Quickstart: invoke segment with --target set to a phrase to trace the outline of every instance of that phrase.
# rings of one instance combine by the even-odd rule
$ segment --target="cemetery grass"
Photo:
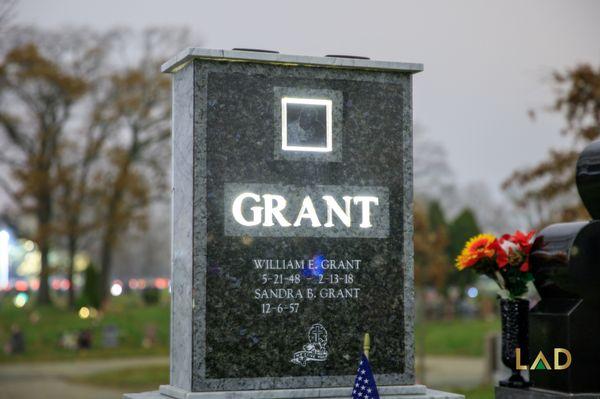
[[[80,360],[104,358],[119,358],[135,356],[147,356],[168,355],[169,329],[169,305],[167,300],[154,305],[145,305],[140,298],[134,295],[114,298],[104,314],[99,315],[95,318],[81,319],[76,312],[56,307],[38,307],[28,304],[22,308],[16,308],[8,298],[0,302],[0,363],[38,361],[52,361],[76,359]],[[61,348],[59,344],[60,337],[65,333],[76,333],[84,328],[92,331],[92,347],[88,350],[72,350]],[[2,347],[8,342],[11,326],[17,324],[24,333],[26,346],[25,353],[17,355],[7,355]],[[119,345],[114,348],[102,348],[102,329],[109,325],[115,325],[119,332]],[[156,326],[155,344],[146,348],[142,344],[148,326]]]
[[[462,388],[455,388],[451,387],[447,388],[442,388],[441,390],[454,393],[465,395],[465,399],[494,399],[494,387],[491,385],[483,385],[479,387],[466,389]]]
[[[492,332],[500,332],[501,328],[499,318],[494,318],[489,320],[473,319],[459,319],[435,321],[429,321],[422,323],[416,323],[417,351],[423,351],[426,356],[432,355],[447,356],[465,356],[480,357],[484,356],[485,336]],[[422,345],[423,339],[421,334],[425,334],[424,341],[424,345]]]

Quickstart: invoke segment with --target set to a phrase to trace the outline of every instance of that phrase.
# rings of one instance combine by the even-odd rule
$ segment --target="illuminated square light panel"
[[[332,152],[333,147],[332,132],[332,100],[326,99],[284,97],[281,99],[282,133],[282,151],[315,152],[321,153]]]

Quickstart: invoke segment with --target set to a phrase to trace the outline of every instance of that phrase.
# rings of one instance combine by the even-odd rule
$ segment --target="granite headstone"
[[[496,387],[496,397],[500,399],[509,398],[561,398],[566,397],[589,398],[600,398],[600,339],[600,289],[600,204],[600,142],[594,142],[587,146],[579,157],[576,168],[576,183],[580,197],[592,220],[550,225],[539,232],[532,247],[530,261],[535,281],[541,300],[530,312],[529,359],[530,367],[541,352],[547,358],[549,368],[542,364],[529,371],[531,387],[527,389]],[[557,348],[568,351],[568,362],[566,353],[554,352]]]
[[[348,58],[292,56],[259,52],[189,49],[165,64],[162,70],[173,74],[173,202],[171,353],[170,384],[160,387],[160,394],[178,398],[275,398],[350,397],[365,332],[373,338],[370,359],[382,397],[458,397],[417,386],[414,378],[412,204],[412,74],[423,70],[421,65]],[[126,396],[150,398],[158,392]]]

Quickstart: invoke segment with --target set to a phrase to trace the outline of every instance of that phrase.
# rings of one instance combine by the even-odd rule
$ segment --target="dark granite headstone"
[[[422,386],[414,385],[412,221],[412,74],[423,69],[421,65],[352,59],[288,56],[269,53],[191,49],[164,66],[164,71],[174,73],[173,156],[173,252],[171,342],[171,381],[160,392],[179,398],[204,397],[237,397],[241,398],[332,397],[350,396],[364,335],[367,331],[373,339],[370,359],[382,396],[406,394],[440,398]]]
[[[112,324],[105,326],[102,330],[102,346],[105,348],[114,348],[118,347],[119,343],[119,336],[120,332],[117,326]]]
[[[521,390],[497,388],[496,398],[519,398],[600,397],[600,309],[600,219],[600,207],[598,201],[600,197],[600,141],[588,146],[582,153],[577,163],[576,180],[581,199],[594,220],[587,222],[562,223],[549,226],[540,231],[533,245],[530,260],[536,287],[542,299],[530,312],[530,334],[529,351],[531,364],[541,351],[547,359],[551,369],[542,368],[530,370],[531,390]],[[572,357],[569,368],[554,370],[554,348],[567,349]],[[560,354],[559,365],[566,363],[566,354]]]

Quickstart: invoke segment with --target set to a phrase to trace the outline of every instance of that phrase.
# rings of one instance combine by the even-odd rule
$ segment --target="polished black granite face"
[[[206,198],[206,215],[195,212],[195,235],[205,230],[206,248],[195,247],[194,294],[195,305],[193,390],[351,385],[366,331],[372,336],[371,364],[382,383],[407,383],[412,379],[412,348],[406,348],[407,334],[412,341],[412,318],[406,315],[407,300],[412,308],[412,276],[406,276],[407,236],[412,226],[407,225],[411,187],[407,185],[405,153],[410,158],[410,122],[410,75],[263,65],[247,66],[199,61],[196,72],[203,94],[196,106],[202,122],[194,151],[206,151],[205,180],[195,182],[196,199]],[[281,122],[276,120],[278,101],[272,101],[276,87],[342,93],[333,97],[343,102],[332,106],[340,114],[334,119],[343,135],[339,160],[329,161],[325,152],[322,159],[282,159],[273,152]],[[324,144],[325,106],[293,106],[287,110],[288,133],[293,124],[307,134],[293,133],[291,143],[318,147]],[[272,216],[275,234],[268,234],[267,201],[274,207],[283,204],[264,195],[284,197],[286,208],[280,213],[291,226]],[[235,197],[246,194],[241,210],[242,220],[249,224],[238,231],[225,223],[232,223]],[[309,233],[326,228],[327,221],[335,223],[332,229],[378,230],[372,235]],[[324,194],[332,186],[331,194],[339,209],[328,216]],[[365,198],[371,198],[369,216],[385,214],[386,220],[365,217]],[[341,211],[347,211],[353,221],[345,227]],[[295,229],[303,233],[277,234],[277,229]],[[307,193],[316,211],[300,201]]]
[[[594,220],[587,222],[560,223],[548,226],[538,233],[530,254],[530,263],[536,287],[541,299],[530,312],[530,338],[529,343],[530,363],[541,350],[546,356],[553,353],[555,348],[566,348],[570,353],[573,360],[570,366],[563,370],[530,370],[530,381],[536,388],[572,394],[588,394],[592,397],[597,397],[600,390],[598,355],[600,351],[600,342],[597,338],[600,333],[600,292],[598,288],[600,281],[600,248],[598,244],[600,240],[600,209],[597,204],[600,197],[600,142],[588,144],[577,161],[576,174],[576,183],[582,202]]]

